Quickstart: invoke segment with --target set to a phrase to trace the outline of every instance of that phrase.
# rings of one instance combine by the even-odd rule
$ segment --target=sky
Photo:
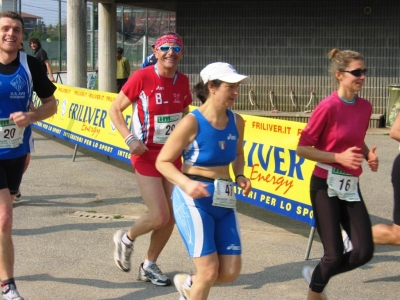
[[[43,18],[43,20],[47,27],[50,24],[54,25],[58,24],[59,12],[58,14],[59,0],[21,0],[21,12],[32,14]],[[66,22],[67,4],[67,0],[61,0],[61,22],[64,23]]]

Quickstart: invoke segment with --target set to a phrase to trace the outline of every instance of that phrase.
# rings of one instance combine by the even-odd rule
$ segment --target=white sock
[[[122,242],[126,245],[130,247],[133,245],[133,241],[128,238],[127,233],[124,233],[122,237]]]
[[[192,284],[192,275],[189,275],[186,279],[186,283],[187,283],[190,288]]]
[[[150,261],[146,259],[145,259],[143,264],[143,268],[147,268],[151,266],[151,265],[155,263],[151,261]]]

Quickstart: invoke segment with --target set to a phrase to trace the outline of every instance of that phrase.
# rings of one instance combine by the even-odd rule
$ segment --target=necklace
[[[347,104],[354,104],[356,100],[357,96],[357,94],[355,94],[353,99],[350,101],[347,100],[343,98],[339,95],[338,95],[341,100]]]
[[[173,78],[173,85],[174,85],[176,81],[178,76],[178,72],[176,70]],[[158,71],[158,69],[156,65],[154,65],[154,68],[155,72],[160,79],[161,79],[160,75]]]

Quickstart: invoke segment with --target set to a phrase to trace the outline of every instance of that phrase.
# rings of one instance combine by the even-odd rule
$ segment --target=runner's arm
[[[132,104],[132,103],[128,97],[121,91],[110,107],[109,111],[109,115],[112,122],[119,132],[123,138],[127,137],[131,133],[128,128],[125,121],[123,114],[122,114],[124,110]]]
[[[20,128],[24,128],[28,127],[32,123],[43,120],[55,114],[57,107],[56,101],[54,95],[51,96],[46,98],[41,98],[42,103],[43,104],[36,109],[32,111],[24,112],[21,111],[12,113],[9,118],[14,121],[16,125]]]
[[[246,196],[251,190],[251,183],[249,179],[245,177],[243,173],[245,164],[243,144],[244,134],[244,120],[240,115],[236,114],[236,122],[239,135],[237,147],[237,155],[236,159],[232,163],[232,168],[235,176],[234,180],[238,185],[239,187],[243,189],[243,192]]]
[[[394,139],[399,142],[400,142],[400,113],[398,113],[396,119],[391,128],[390,133],[390,137]]]

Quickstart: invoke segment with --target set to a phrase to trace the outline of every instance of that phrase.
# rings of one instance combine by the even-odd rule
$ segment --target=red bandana
[[[168,43],[172,43],[177,45],[183,48],[183,44],[182,40],[178,35],[172,34],[166,34],[168,35],[164,35],[157,39],[157,40],[155,44],[155,49],[156,49],[163,45]]]

